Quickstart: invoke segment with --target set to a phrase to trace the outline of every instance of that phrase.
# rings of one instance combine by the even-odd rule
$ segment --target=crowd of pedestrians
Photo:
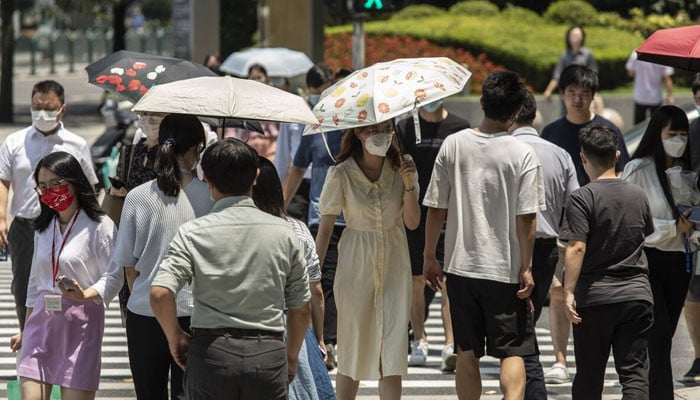
[[[684,306],[697,357],[686,380],[700,379],[700,281],[696,273],[700,236],[692,217],[699,203],[700,127],[675,105],[662,105],[661,85],[667,84],[667,103],[673,103],[669,69],[649,68],[631,57],[626,68],[635,76],[635,118],[652,113],[639,146],[631,158],[619,128],[590,109],[599,86],[596,65],[580,25],[566,32],[566,49],[544,94],[547,99],[557,88],[563,103],[563,115],[539,131],[533,127],[538,105],[514,71],[490,73],[481,87],[482,122],[476,128],[447,110],[442,99],[423,104],[412,117],[305,136],[302,124],[264,122],[261,133],[222,127],[216,139],[194,115],[141,114],[135,144],[123,146],[114,186],[100,207],[93,186],[97,181],[85,141],[63,127],[64,91],[56,81],[39,81],[32,90],[32,126],[10,135],[0,148],[0,243],[9,244],[20,333],[10,338],[11,349],[19,352],[17,371],[23,400],[48,398],[52,385],[60,386],[63,399],[94,399],[98,387],[105,308],[119,294],[136,397],[140,399],[355,399],[362,380],[377,380],[380,399],[399,399],[408,366],[425,366],[430,345],[424,322],[435,292],[440,291],[445,340],[440,370],[454,373],[458,399],[478,399],[482,391],[479,359],[486,354],[501,360],[499,377],[504,400],[548,398],[545,384],[570,382],[570,363],[576,363],[572,392],[574,400],[601,399],[606,362],[612,350],[624,400],[672,400],[671,342]],[[306,102],[313,109],[326,89],[351,71],[335,73],[319,63],[306,73]],[[545,372],[540,360],[535,326],[548,299],[555,363]],[[271,84],[264,65],[250,66],[248,78]],[[565,358],[572,329],[575,360]],[[700,108],[700,78],[691,87]],[[12,225],[6,227],[10,188]],[[333,389],[328,371],[338,368]]]

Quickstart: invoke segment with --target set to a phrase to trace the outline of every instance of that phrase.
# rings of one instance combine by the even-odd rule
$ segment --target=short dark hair
[[[513,117],[515,113],[519,110],[525,98],[527,90],[516,73],[509,71],[499,71],[489,74],[482,84],[482,88],[483,110],[486,117],[503,122],[507,121]]]
[[[58,97],[62,105],[65,103],[65,99],[64,90],[63,86],[59,83],[53,80],[44,80],[36,83],[33,87],[31,95],[32,99],[36,93],[48,94],[46,93],[53,92]]]
[[[560,75],[559,84],[559,89],[562,95],[568,86],[575,86],[590,89],[593,95],[597,92],[599,85],[597,73],[588,67],[581,65],[570,65],[564,69]]]
[[[333,75],[329,67],[323,63],[317,63],[312,66],[307,73],[305,82],[307,87],[312,88],[318,88],[328,83],[331,83],[333,79]]]
[[[278,173],[273,163],[263,156],[258,157],[260,174],[259,172],[253,188],[252,198],[259,209],[267,213],[280,217],[285,217],[286,213],[284,207],[284,202],[282,185],[280,181]]]
[[[334,74],[333,81],[334,82],[336,82],[352,74],[355,71],[351,68],[341,68]]]
[[[181,173],[176,156],[184,154],[192,148],[200,144],[203,146],[206,142],[204,129],[198,118],[192,115],[172,114],[168,114],[162,121],[159,128],[159,144],[155,160],[154,167],[158,188],[164,192],[166,196],[176,197],[180,190]]]
[[[614,166],[616,162],[616,153],[618,149],[618,138],[616,132],[608,126],[599,124],[591,124],[581,128],[579,135],[579,139],[582,151],[588,159],[598,167],[603,167],[610,168]]]
[[[585,36],[586,38],[585,32],[582,26],[578,25],[573,25],[566,31],[565,38],[565,43],[567,50],[571,50],[571,45],[569,39],[569,37],[572,31],[577,28],[581,30],[582,34],[581,48],[585,45]]]
[[[71,154],[61,151],[51,153],[39,161],[33,175],[35,183],[38,184],[38,176],[40,169],[45,168],[69,183],[75,188],[76,198],[74,201],[78,201],[79,207],[85,212],[88,217],[94,221],[99,221],[101,216],[105,215],[99,204],[95,193],[79,162],[71,155]],[[40,202],[41,212],[39,216],[34,222],[34,227],[37,231],[41,232],[46,229],[57,214],[57,212]]]
[[[256,71],[260,72],[266,76],[266,77],[270,77],[269,76],[265,67],[262,65],[258,63],[254,63],[256,64],[252,64],[248,69],[248,75],[250,75],[252,71]]]
[[[249,145],[240,140],[233,138],[226,138],[210,145],[205,151],[202,157],[201,164],[207,181],[223,194],[230,195],[244,195],[249,192],[256,177],[259,164],[257,152]]]
[[[527,91],[527,93],[523,102],[521,112],[515,122],[519,125],[532,125],[536,117],[537,110],[537,106],[536,101],[534,97],[531,92]]]
[[[691,85],[691,88],[694,96],[700,89],[700,73],[697,73]]]

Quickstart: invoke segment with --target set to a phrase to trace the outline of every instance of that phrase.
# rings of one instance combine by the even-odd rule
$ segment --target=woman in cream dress
[[[413,161],[409,156],[401,160],[391,120],[377,125],[350,129],[345,134],[336,165],[329,169],[319,204],[322,216],[316,241],[320,261],[324,259],[336,217],[342,213],[347,224],[338,246],[338,266],[334,286],[338,315],[338,373],[336,381],[337,399],[355,399],[360,379],[379,379],[379,395],[381,399],[399,399],[401,394],[401,377],[407,373],[407,333],[412,281],[407,243],[404,226],[414,230],[419,224],[418,181]]]

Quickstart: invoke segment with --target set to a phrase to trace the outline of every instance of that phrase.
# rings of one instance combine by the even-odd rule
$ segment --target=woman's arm
[[[318,254],[321,270],[323,270],[323,265],[334,227],[337,216],[335,215],[322,215],[319,226],[316,238],[316,249]]]
[[[418,202],[419,191],[415,163],[410,155],[404,155],[402,159],[402,164],[399,173],[401,174],[403,182],[403,196],[402,200],[403,204],[403,218],[405,226],[410,230],[416,229],[420,223],[421,212]]]
[[[124,269],[126,277],[127,284],[130,292],[133,291],[133,285],[135,280],[140,274],[135,268],[134,266],[124,266]]]

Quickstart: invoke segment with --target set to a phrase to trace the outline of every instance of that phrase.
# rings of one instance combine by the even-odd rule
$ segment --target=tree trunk
[[[13,15],[15,7],[14,0],[0,0],[0,23],[2,27],[1,40],[1,50],[0,55],[1,59],[0,76],[0,122],[8,123],[12,123],[14,114],[13,97],[13,73],[14,47],[15,37],[14,39]]]
[[[128,6],[131,1],[127,0],[121,0],[115,3],[114,3],[112,8],[113,14],[113,46],[112,51],[114,52],[127,49],[125,40],[126,30],[125,24],[126,14]]]

